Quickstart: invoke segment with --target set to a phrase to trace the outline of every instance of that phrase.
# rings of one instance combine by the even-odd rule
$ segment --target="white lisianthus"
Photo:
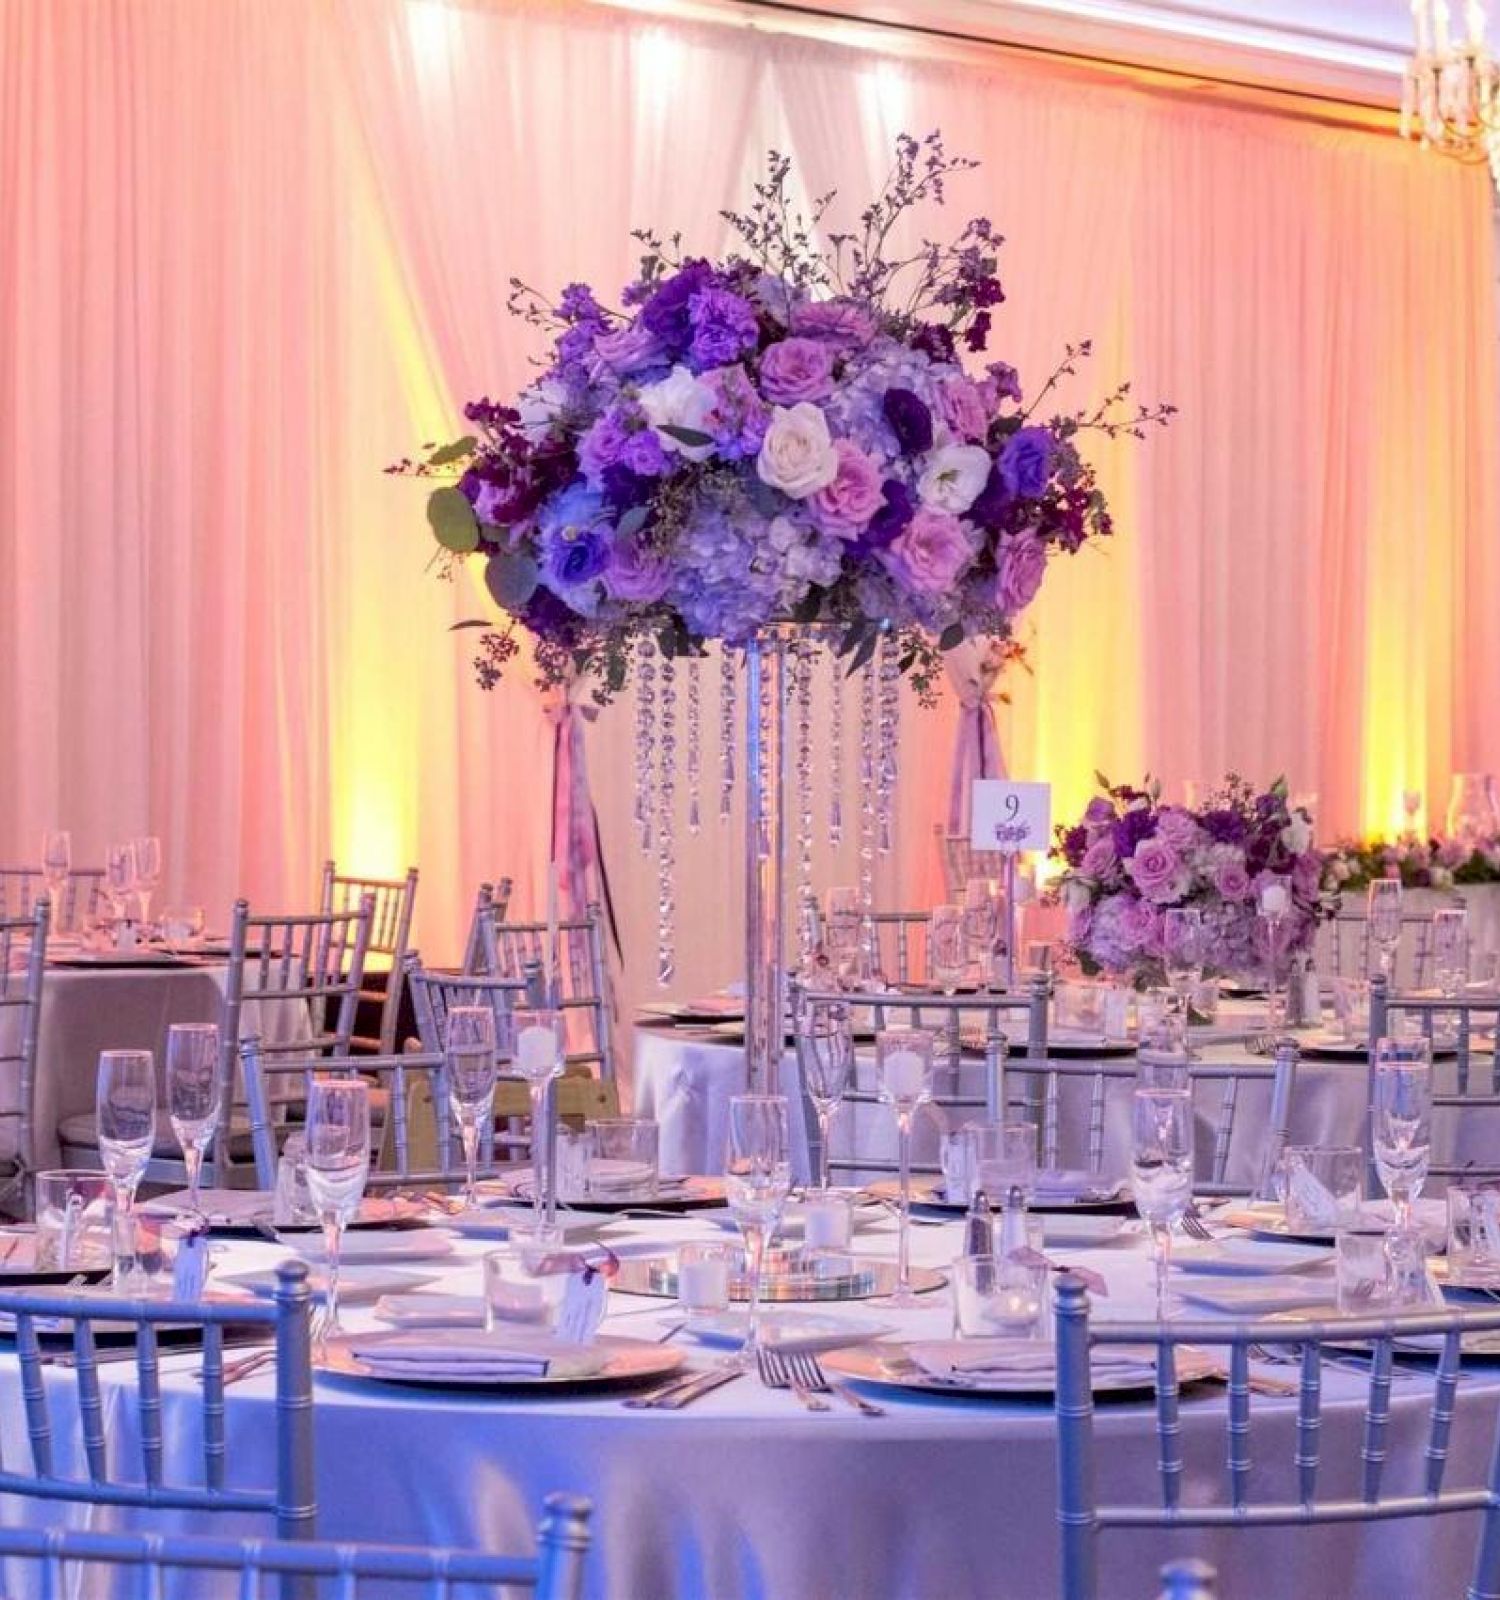
[[[790,407],[775,407],[757,459],[757,472],[762,482],[794,499],[804,499],[833,482],[838,472],[839,458],[829,433],[825,414],[816,404],[804,401]]]
[[[566,401],[566,391],[563,385],[553,379],[545,379],[524,389],[517,398],[516,408],[520,416],[522,431],[533,441],[541,439],[559,415]]]
[[[716,403],[715,392],[695,377],[685,366],[677,365],[667,377],[639,390],[639,404],[648,421],[656,432],[663,448],[693,461],[705,460],[714,450],[711,442],[700,445],[688,445],[663,429],[671,427],[708,435],[710,418]]]
[[[918,482],[918,493],[924,504],[957,516],[967,511],[985,487],[992,465],[989,453],[980,446],[953,444],[930,451]]]
[[[1286,827],[1282,831],[1280,836],[1281,842],[1292,855],[1301,855],[1309,849],[1312,841],[1312,827],[1306,817],[1299,813],[1294,813]]]

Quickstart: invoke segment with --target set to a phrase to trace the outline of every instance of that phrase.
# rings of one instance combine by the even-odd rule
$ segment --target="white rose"
[[[985,487],[992,465],[988,451],[976,445],[949,445],[929,452],[918,483],[918,491],[923,504],[957,515],[967,511]]]
[[[1287,826],[1281,832],[1281,843],[1294,855],[1301,855],[1310,847],[1312,840],[1312,828],[1307,819],[1299,813],[1293,815]]]
[[[776,406],[756,462],[761,481],[795,499],[804,499],[833,482],[838,470],[838,457],[829,434],[826,416],[816,404],[803,401],[791,407]]]
[[[702,461],[712,453],[713,444],[689,445],[661,430],[672,427],[708,434],[709,420],[715,405],[715,394],[686,368],[678,364],[666,378],[642,388],[639,392],[639,404],[665,450],[678,453],[692,461]]]

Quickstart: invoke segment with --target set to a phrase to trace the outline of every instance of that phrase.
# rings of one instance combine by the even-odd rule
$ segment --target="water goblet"
[[[819,1002],[805,1004],[796,1024],[796,1044],[805,1088],[815,1107],[820,1133],[818,1187],[826,1191],[829,1185],[830,1136],[832,1123],[848,1088],[855,1060],[848,1007],[841,1003]]]
[[[110,1180],[114,1192],[116,1242],[114,1282],[122,1288],[135,1277],[134,1259],[126,1242],[133,1236],[130,1221],[137,1188],[150,1161],[155,1139],[157,1095],[155,1061],[151,1051],[107,1050],[100,1053],[97,1078],[96,1115],[101,1163]]]
[[[161,843],[157,836],[141,836],[132,841],[135,864],[135,885],[139,906],[140,921],[148,925],[151,897],[160,883],[163,871]]]
[[[977,1126],[973,1130],[975,1153],[975,1185],[985,1193],[991,1205],[998,1205],[1002,1213],[1000,1242],[996,1253],[1005,1256],[1026,1244],[1026,1213],[1035,1193],[1037,1174],[1037,1128],[1031,1121]]]
[[[339,1267],[343,1231],[357,1214],[368,1178],[370,1159],[369,1085],[360,1078],[318,1076],[310,1086],[306,1109],[306,1175],[309,1195],[323,1231],[325,1250],[325,1316],[320,1325],[320,1350],[330,1336],[339,1334]]]
[[[473,1210],[477,1203],[477,1165],[483,1120],[493,1116],[493,1103],[497,1074],[497,1063],[494,1010],[488,1006],[454,1006],[448,1011],[445,1047],[445,1070],[451,1115],[458,1126],[465,1166],[464,1209]]]
[[[1390,984],[1394,982],[1396,957],[1402,934],[1402,885],[1398,879],[1379,879],[1370,884],[1367,893],[1367,919],[1370,940],[1378,949],[1380,970]]]
[[[1380,1039],[1375,1043],[1375,1077],[1371,1110],[1371,1141],[1376,1171],[1392,1205],[1395,1232],[1410,1232],[1413,1206],[1426,1180],[1431,1157],[1431,1045],[1426,1039]]]
[[[221,1111],[220,1036],[217,1025],[210,1023],[174,1024],[168,1030],[164,1072],[170,1122],[183,1154],[189,1189],[189,1210],[201,1218],[200,1187],[203,1160],[215,1136]]]
[[[109,845],[106,850],[101,888],[108,905],[112,923],[117,924],[128,920],[131,902],[136,886],[136,866],[134,846],[130,843]]]
[[[1189,1019],[1191,996],[1202,979],[1204,960],[1204,932],[1201,911],[1192,907],[1176,907],[1165,911],[1162,927],[1164,965],[1175,999],[1176,1007],[1185,1027]]]
[[[41,872],[51,904],[54,930],[61,931],[65,918],[64,894],[71,872],[71,839],[69,831],[46,831],[41,838]]]
[[[553,1080],[561,1075],[565,1062],[565,1034],[561,1013],[551,1008],[518,1008],[514,1015],[515,1046],[514,1063],[516,1070],[527,1083],[530,1097],[533,1227],[539,1238],[547,1228],[547,1211],[544,1192],[545,1132],[544,1124],[548,1092]]]
[[[935,1038],[926,1030],[897,1029],[880,1032],[877,1037],[877,1084],[879,1101],[892,1107],[896,1115],[898,1135],[899,1188],[897,1285],[889,1303],[906,1308],[917,1303],[910,1282],[910,1151],[912,1122],[917,1109],[931,1098]]]
[[[1467,911],[1465,907],[1439,909],[1434,913],[1432,921],[1432,954],[1434,975],[1438,988],[1446,998],[1457,997],[1467,981],[1469,968]]]
[[[939,905],[932,910],[929,917],[928,940],[928,966],[930,975],[944,994],[950,996],[956,993],[967,973],[967,951],[963,909],[956,905]]]
[[[749,1296],[748,1326],[745,1340],[736,1363],[753,1368],[758,1357],[763,1268],[766,1250],[779,1225],[791,1187],[789,1108],[785,1096],[743,1095],[730,1098],[725,1166],[726,1199],[744,1238]]]
[[[1155,1274],[1157,1316],[1160,1321],[1167,1318],[1171,1228],[1185,1213],[1191,1200],[1194,1158],[1194,1131],[1191,1092],[1184,1088],[1137,1088],[1132,1095],[1132,1136],[1131,1169],[1135,1204],[1150,1233]]]

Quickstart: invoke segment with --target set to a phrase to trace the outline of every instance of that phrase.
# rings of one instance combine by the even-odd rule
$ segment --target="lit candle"
[[[534,1024],[521,1030],[517,1039],[516,1058],[517,1068],[525,1078],[532,1079],[544,1076],[552,1070],[556,1063],[557,1051],[557,1036],[554,1027]]]
[[[829,1195],[808,1200],[803,1210],[805,1246],[810,1249],[817,1248],[843,1250],[849,1246],[851,1233],[850,1209],[846,1200],[839,1196]]]
[[[1259,900],[1261,912],[1268,917],[1279,917],[1285,914],[1289,906],[1289,895],[1285,883],[1274,881],[1266,884],[1261,888]]]
[[[729,1268],[727,1258],[721,1255],[679,1260],[677,1280],[678,1300],[683,1307],[690,1310],[720,1310],[727,1304],[729,1296]]]

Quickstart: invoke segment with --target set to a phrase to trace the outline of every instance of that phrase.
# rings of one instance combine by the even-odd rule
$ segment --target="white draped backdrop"
[[[724,246],[717,208],[742,201],[767,145],[791,151],[811,190],[865,197],[898,130],[935,127],[985,165],[949,191],[953,217],[984,211],[1007,235],[999,348],[1036,385],[1065,338],[1092,337],[1099,354],[1065,398],[1086,402],[1125,375],[1182,410],[1167,434],[1098,451],[1121,531],[1111,547],[1060,564],[1028,622],[1032,673],[1012,672],[999,726],[1012,773],[1053,779],[1064,815],[1085,800],[1094,769],[1177,780],[1237,770],[1319,792],[1326,830],[1391,825],[1406,787],[1443,802],[1453,768],[1500,768],[1494,264],[1487,179],[1378,134],[1038,62],[908,60],[726,24],[685,25],[566,0],[4,0],[0,39],[0,857],[30,857],[43,825],[71,825],[83,856],[148,827],[168,840],[169,897],[203,899],[217,922],[236,891],[285,905],[308,900],[324,853],[367,872],[422,865],[418,935],[434,957],[452,956],[474,882],[508,872],[533,907],[548,845],[551,730],[525,671],[488,696],[470,684],[471,635],[444,632],[483,598],[432,580],[420,485],[382,475],[385,463],[457,432],[464,398],[513,391],[537,345],[503,307],[511,274],[548,290],[577,277],[611,293],[632,267],[631,226],[681,229],[694,250]],[[655,883],[628,840],[632,723],[628,699],[590,729],[590,765],[627,943],[626,1000],[650,987]],[[931,893],[953,734],[952,696],[935,715],[905,708],[899,852],[881,867],[885,895],[913,904]],[[680,987],[731,977],[737,963],[738,839],[714,818],[682,847]],[[820,879],[852,881],[853,866],[820,853]]]

